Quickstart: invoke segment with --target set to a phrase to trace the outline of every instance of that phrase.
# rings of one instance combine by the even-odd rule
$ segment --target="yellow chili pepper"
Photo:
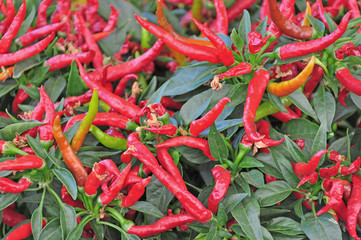
[[[276,96],[280,97],[287,96],[295,91],[299,88],[305,83],[312,72],[315,62],[315,56],[312,56],[311,60],[310,61],[298,76],[290,80],[278,83],[269,83],[267,87],[268,92],[269,92]]]
[[[311,15],[312,12],[311,7],[309,3],[310,2],[305,3],[307,4],[305,15],[303,21],[301,25],[304,26],[310,26],[310,22],[307,16],[307,14]]]

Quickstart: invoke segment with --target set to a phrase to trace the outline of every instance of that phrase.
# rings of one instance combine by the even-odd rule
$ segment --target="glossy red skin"
[[[343,68],[336,71],[336,77],[341,84],[347,89],[352,92],[360,96],[361,96],[361,81],[354,77],[353,76],[350,71],[346,68]]]
[[[349,167],[343,166],[341,168],[341,174],[345,176],[345,175],[349,175],[359,170],[361,165],[361,159],[359,156]]]
[[[57,55],[49,59],[45,62],[45,66],[50,66],[49,71],[53,71],[64,68],[71,65],[72,61],[76,59],[77,59],[82,63],[90,63],[94,57],[95,53],[93,50],[89,50],[91,51],[81,53],[71,54],[63,54]]]
[[[344,34],[347,28],[348,23],[351,12],[347,12],[341,21],[341,22],[336,30],[330,34],[321,38],[304,42],[298,42],[289,44],[282,46],[279,50],[279,55],[282,60],[294,57],[302,56],[317,52],[322,50],[334,43],[338,39]]]
[[[40,4],[38,9],[36,25],[37,28],[43,27],[47,25],[47,10],[54,0],[42,0]]]
[[[19,182],[15,182],[10,179],[4,177],[0,177],[0,190],[1,192],[12,193],[19,193],[24,191],[30,187],[32,183],[26,178],[24,177],[19,180]]]
[[[355,174],[353,174],[351,180],[352,178],[352,189],[350,198],[347,203],[347,211],[346,228],[350,235],[355,239],[360,239],[357,235],[356,229],[357,227],[357,220],[358,216],[361,211],[361,200],[360,202],[361,196],[361,177]]]
[[[304,94],[308,97],[313,91],[322,79],[324,74],[324,72],[323,68],[318,65],[315,65],[310,77],[306,83],[304,87]]]
[[[122,199],[122,206],[125,207],[129,207],[133,205],[141,198],[145,191],[146,186],[148,185],[151,180],[151,177],[149,177],[144,179],[132,186],[132,187],[128,193],[128,195]]]
[[[231,6],[233,7],[228,8],[227,11],[228,21],[230,22],[236,18],[242,13],[244,12],[242,11],[249,8],[258,0],[238,0]]]
[[[242,62],[237,65],[231,68],[225,72],[221,74],[220,74],[217,76],[221,79],[220,80],[224,78],[225,77],[230,77],[237,76],[249,73],[252,71],[252,65],[246,62]]]
[[[219,202],[223,199],[226,194],[228,189],[231,182],[231,175],[230,171],[227,170],[221,166],[217,166],[212,169],[212,173],[215,180],[215,186],[208,199],[208,209],[212,211],[215,214],[218,210],[218,206]]]
[[[27,46],[31,44],[37,40],[43,37],[52,33],[52,32],[56,32],[60,30],[60,28],[64,26],[65,23],[56,23],[54,24],[48,25],[41,28],[38,28],[27,33],[17,39],[16,38],[16,43],[20,44],[22,46]]]
[[[282,1],[282,3],[280,6],[280,10],[282,14],[285,18],[289,20],[293,18],[294,16],[294,10],[295,0],[284,0],[286,1]],[[278,38],[282,35],[282,33],[278,27],[272,22],[271,23],[267,30],[272,33]]]
[[[290,120],[294,119],[298,119],[299,117],[293,110],[288,107],[286,108],[288,112],[288,113],[283,112],[281,111],[272,115],[272,116],[276,118],[284,123],[286,123]]]
[[[217,33],[222,33],[226,35],[228,35],[228,20],[227,11],[224,3],[223,0],[215,0],[214,3],[217,15],[216,19],[211,23],[209,28]]]
[[[8,207],[2,210],[2,222],[9,226],[13,227],[20,223],[21,222],[28,219],[27,218],[27,217],[21,214],[14,211],[14,210],[10,208],[12,207]]]
[[[44,166],[45,164],[45,162],[40,158],[36,156],[32,155],[26,155],[13,160],[8,160],[0,163],[0,171],[6,170],[9,171],[20,171],[33,168],[40,168]]]
[[[4,35],[6,31],[9,27],[15,16],[15,8],[13,4],[13,0],[7,0],[6,3],[7,9],[6,7],[7,14],[6,12],[6,17],[0,24],[0,34],[3,35]],[[4,6],[4,4],[1,5]]]
[[[322,150],[320,151],[319,151],[313,156],[312,157],[308,163],[302,162],[298,162],[300,163],[293,164],[293,168],[296,175],[299,176],[306,176],[311,174],[315,171],[322,156],[324,154],[328,152],[328,150]]]

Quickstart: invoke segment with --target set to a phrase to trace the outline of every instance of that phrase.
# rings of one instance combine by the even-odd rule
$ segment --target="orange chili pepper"
[[[210,41],[197,39],[187,38],[182,36],[175,32],[175,31],[171,25],[168,22],[165,16],[163,9],[163,7],[160,0],[158,0],[157,3],[157,9],[156,13],[159,26],[166,30],[168,32],[175,37],[183,41],[187,42],[215,48],[215,47]]]
[[[87,172],[81,162],[72,149],[62,130],[59,116],[57,116],[54,121],[53,129],[54,137],[62,154],[65,163],[72,173],[79,187],[83,187],[88,176]]]
[[[14,66],[12,66],[6,69],[2,67],[2,73],[0,73],[0,81],[5,81],[5,80],[13,75]]]
[[[267,87],[268,92],[272,93],[274,95],[279,97],[283,97],[288,95],[292,93],[302,86],[307,80],[311,73],[312,73],[315,62],[315,58],[316,57],[312,56],[311,60],[300,74],[291,80],[278,83],[269,83]]]

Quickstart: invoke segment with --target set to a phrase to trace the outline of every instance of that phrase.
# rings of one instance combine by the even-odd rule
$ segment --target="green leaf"
[[[40,93],[37,87],[33,86],[29,87],[23,85],[23,86],[20,87],[30,96],[30,98],[38,100],[40,100]]]
[[[290,186],[295,187],[298,185],[299,181],[299,179],[294,172],[291,164],[290,160],[285,157],[280,150],[278,150],[274,147],[269,149],[271,154],[272,158],[280,172],[282,173],[283,177]]]
[[[320,127],[316,124],[306,119],[291,119],[293,120],[289,120],[286,124],[286,130],[289,135],[290,135],[290,139],[294,140],[299,139],[314,139],[316,135],[319,128]]]
[[[80,239],[84,229],[82,228],[84,227],[80,224],[79,224],[74,228],[72,229],[66,237],[66,240],[78,240]]]
[[[336,103],[334,97],[329,92],[325,92],[324,86],[322,84],[318,89],[314,96],[313,100],[314,102],[314,107],[318,117],[321,123],[325,123],[327,127],[327,131],[331,131],[331,127],[333,119],[335,114],[336,108]]]
[[[313,142],[312,148],[311,151],[311,156],[312,156],[319,151],[327,148],[327,132],[326,125],[323,123],[321,123],[320,127]],[[322,163],[324,159],[325,156],[322,156],[319,165],[322,165]]]
[[[239,167],[243,168],[247,168],[260,167],[260,168],[264,167],[264,164],[259,161],[258,160],[254,158],[249,156],[245,156],[242,160],[240,164],[239,163]]]
[[[217,223],[215,222],[213,222],[209,230],[209,234],[208,232],[206,239],[205,237],[205,240],[218,240],[222,239],[219,235],[218,237],[217,230]]]
[[[62,232],[63,240],[77,225],[76,218],[76,214],[73,207],[70,206],[64,203],[60,206],[60,223]]]
[[[67,87],[66,92],[66,97],[73,96],[78,96],[82,94],[83,92],[82,81],[80,77],[78,69],[74,60],[71,64],[70,74],[69,74]]]
[[[30,137],[32,136],[26,135],[26,138],[29,145],[34,151],[36,155],[43,159],[47,159],[47,155],[45,149],[37,139]]]
[[[5,208],[9,206],[13,203],[19,199],[20,194],[8,193],[4,193],[6,194],[1,194],[0,197],[0,211],[1,211]]]
[[[74,177],[70,171],[64,168],[60,168],[62,169],[53,169],[53,172],[55,175],[65,186],[68,192],[74,200],[77,198],[77,185]]]
[[[164,216],[162,212],[155,206],[152,204],[148,202],[143,201],[139,201],[130,207],[130,208],[143,213],[148,214],[149,214],[158,218],[162,218]]]
[[[14,64],[13,78],[20,78],[21,74],[26,71],[34,68],[42,63],[39,57],[39,55],[36,55],[29,58],[23,60]]]
[[[199,164],[206,163],[210,161],[212,161],[206,156],[205,156],[201,150],[192,148],[185,146],[178,146],[174,148],[182,155],[182,158],[184,158],[188,161],[192,163]]]
[[[326,19],[327,25],[328,23],[330,33],[331,33],[337,29],[337,26],[333,20],[330,14],[326,12],[324,14]]]
[[[66,82],[65,78],[61,75],[57,75],[57,77],[51,77],[45,82],[44,87],[46,92],[49,96],[53,102],[56,102],[59,97],[65,88],[66,86]]]
[[[282,103],[281,99],[278,97],[274,95],[269,92],[268,91],[268,96],[270,101],[273,103],[276,108],[283,112],[288,112],[287,110]]]
[[[287,148],[295,161],[298,162],[308,162],[307,158],[306,157],[301,150],[298,145],[294,142],[287,136],[285,136],[285,142],[287,146]]]
[[[313,28],[316,30],[318,35],[323,36],[324,30],[325,30],[325,26],[322,21],[319,20],[315,18],[308,14],[307,13],[307,18],[308,18]]]
[[[101,240],[104,239],[105,234],[103,225],[99,224],[97,224],[95,219],[91,221],[90,220],[90,224],[97,238],[97,239]]]
[[[17,87],[17,82],[14,80],[10,80],[10,79],[6,81],[2,83],[1,82],[0,89],[0,97],[2,97]]]
[[[224,206],[225,210],[224,210],[227,214],[231,211],[232,211],[235,206],[244,198],[248,195],[245,193],[237,193],[235,194],[227,195],[223,198],[221,202],[222,206]]]
[[[248,45],[248,35],[251,31],[251,21],[249,12],[246,10],[243,11],[243,16],[240,23],[238,30],[238,34],[242,37],[243,41]]]
[[[243,190],[245,192],[250,196],[251,196],[251,189],[248,183],[245,178],[241,175],[240,175],[235,178],[235,181]]]
[[[228,149],[222,137],[217,130],[215,124],[212,124],[211,128],[210,126],[210,131],[208,137],[209,145],[211,154],[214,158],[219,160],[220,161],[227,158],[228,156]]]
[[[15,39],[19,38],[19,37],[24,35],[26,33],[34,19],[36,14],[36,10],[37,10],[35,6],[33,5],[31,5],[31,9],[30,12],[26,17],[22,23],[20,28],[16,35]],[[27,2],[27,12],[29,12],[29,5]]]
[[[34,211],[31,217],[32,232],[33,234],[34,239],[38,240],[42,229],[42,206],[38,206]]]
[[[260,207],[256,199],[246,196],[231,212],[232,216],[234,217],[247,237],[253,240],[261,240],[263,239],[262,235],[262,231],[259,217],[260,211]]]
[[[62,232],[60,224],[60,219],[58,218],[52,220],[48,223],[46,225],[42,230],[40,234],[39,239],[43,240],[47,240],[62,239]]]
[[[10,141],[14,139],[15,138],[17,133],[20,134],[24,132],[25,131],[38,126],[43,125],[43,123],[37,121],[31,120],[32,121],[28,121],[17,123],[12,124],[5,127],[0,130],[0,136],[2,140]]]
[[[196,95],[187,101],[182,107],[180,111],[180,115],[179,115],[182,121],[185,125],[189,124],[198,117],[205,111],[209,104],[211,100],[212,94],[212,90],[207,90],[209,91],[205,91],[200,94]]]
[[[265,207],[274,205],[283,200],[287,198],[292,192],[292,188],[287,182],[279,180],[277,180],[269,183],[260,188],[255,192],[255,196],[256,196],[259,202],[261,207]]]
[[[268,231],[272,232],[276,232],[287,235],[292,236],[303,234],[303,232],[301,228],[300,223],[288,217],[278,217],[270,220],[265,226]]]
[[[310,104],[306,97],[304,96],[305,95],[298,90],[292,93],[293,94],[288,95],[288,97],[292,103],[296,105],[298,108],[302,110],[302,112],[306,114],[316,120],[318,120],[317,115]]]
[[[265,16],[265,17],[256,28],[255,30],[260,33],[261,33],[263,37],[265,36],[267,28],[268,16]]]
[[[258,170],[254,169],[248,172],[241,172],[241,176],[251,185],[257,187],[255,188],[259,188],[263,186],[264,184],[264,175]]]
[[[335,219],[331,214],[327,213],[317,216],[312,213],[307,213],[305,216],[305,220],[301,220],[301,227],[304,232],[309,239],[311,240],[322,239],[333,240],[337,240],[342,239],[342,237],[341,230],[339,225]]]
[[[359,96],[355,94],[352,92],[350,92],[350,95],[353,102],[360,110],[361,108],[361,96]]]
[[[245,44],[243,40],[239,35],[235,29],[233,29],[231,34],[231,38],[235,46],[239,52],[243,52],[243,48]],[[244,55],[240,55],[242,60],[244,61],[243,56]]]
[[[278,168],[275,163],[272,159],[271,154],[259,153],[256,156],[258,161],[259,161],[265,166],[261,168],[258,169],[265,173],[269,175],[273,176],[279,179],[283,179],[283,175],[282,174],[278,169]]]
[[[218,206],[217,217],[218,223],[223,226],[224,225],[225,225],[228,219],[227,214],[225,211],[225,208],[223,204],[221,202]]]

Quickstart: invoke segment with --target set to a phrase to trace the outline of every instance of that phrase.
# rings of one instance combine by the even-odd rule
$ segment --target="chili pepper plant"
[[[0,218],[0,235],[2,239],[62,239],[66,240],[89,239],[252,239],[360,239],[361,229],[361,31],[360,2],[355,0],[144,0],[29,0],[25,1],[0,0]]]

